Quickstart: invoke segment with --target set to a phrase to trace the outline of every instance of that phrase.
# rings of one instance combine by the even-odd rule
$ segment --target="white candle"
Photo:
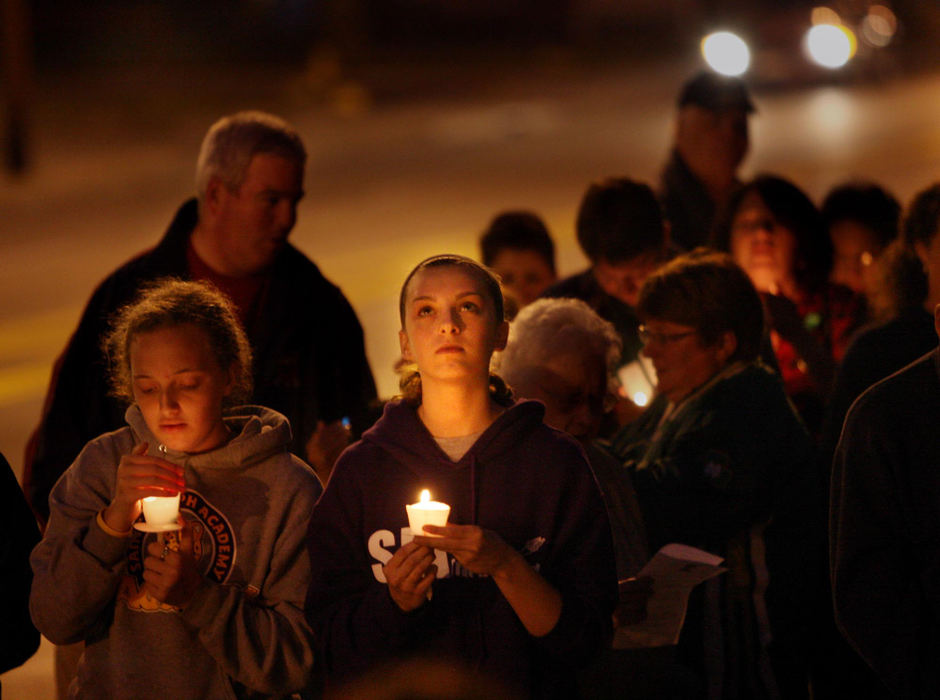
[[[432,536],[439,536],[423,531],[426,524],[442,526],[447,524],[451,506],[447,504],[430,500],[430,492],[426,489],[421,492],[419,502],[406,505],[406,511],[408,516],[410,528],[413,535]]]
[[[618,371],[618,376],[621,386],[623,395],[631,400],[638,406],[642,407],[648,404],[653,394],[656,381],[655,369],[650,360],[641,354],[637,360],[627,365],[622,366]]]
[[[148,525],[159,526],[168,525],[177,523],[180,501],[180,494],[170,497],[146,497],[142,499],[142,506],[144,518]]]

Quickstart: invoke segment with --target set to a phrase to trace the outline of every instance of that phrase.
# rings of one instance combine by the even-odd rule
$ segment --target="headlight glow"
[[[874,5],[869,8],[868,13],[861,23],[861,34],[872,46],[883,47],[889,44],[897,30],[897,18],[890,8],[882,5]]]
[[[826,68],[835,69],[843,67],[853,57],[857,45],[854,34],[848,28],[841,25],[820,24],[811,28],[807,33],[805,39],[805,45],[808,52],[813,61]]]
[[[727,31],[720,31],[708,35],[702,40],[701,49],[703,57],[710,67],[717,72],[729,76],[739,76],[746,71],[750,63],[750,52],[745,42],[739,36]]]
[[[824,6],[817,6],[811,12],[811,24],[814,25],[828,24],[837,25],[841,24],[841,20],[837,12],[831,8]]]

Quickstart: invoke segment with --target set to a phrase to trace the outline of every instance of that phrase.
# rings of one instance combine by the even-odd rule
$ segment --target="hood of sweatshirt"
[[[248,467],[273,455],[290,449],[292,437],[289,423],[286,417],[276,411],[262,406],[245,405],[226,409],[223,413],[223,418],[234,437],[221,447],[202,453],[192,454],[166,449],[166,456],[171,460],[199,469],[209,469],[214,468],[227,469]],[[161,457],[160,442],[149,429],[139,408],[132,404],[125,413],[125,419],[140,441],[148,443],[148,454]]]
[[[476,462],[511,450],[521,438],[543,423],[544,406],[537,401],[525,400],[517,402],[502,412],[481,435],[462,458],[456,464],[442,450],[419,418],[416,410],[397,400],[386,404],[382,419],[362,435],[362,439],[379,447],[421,477],[433,477],[443,469],[449,471],[469,468]]]
[[[382,418],[361,437],[364,443],[373,445],[386,453],[400,465],[415,474],[419,482],[436,483],[463,483],[469,486],[469,492],[460,490],[468,500],[464,504],[469,510],[464,512],[465,522],[477,523],[480,481],[484,466],[513,453],[526,435],[543,426],[544,406],[537,401],[520,401],[507,408],[478,438],[463,457],[456,463],[442,450],[420,419],[416,410],[400,401],[393,401],[386,404]],[[455,506],[462,500],[452,493],[451,505]]]

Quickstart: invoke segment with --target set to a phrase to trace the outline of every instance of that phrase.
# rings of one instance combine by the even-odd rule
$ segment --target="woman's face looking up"
[[[423,380],[459,381],[469,376],[488,376],[491,354],[505,345],[509,324],[496,317],[495,305],[483,281],[470,272],[457,265],[426,267],[413,276],[406,291],[404,327],[399,333],[403,358],[417,364]]]

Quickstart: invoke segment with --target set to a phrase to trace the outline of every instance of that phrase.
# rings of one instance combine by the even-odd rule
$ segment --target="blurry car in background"
[[[846,0],[825,5],[815,5],[804,2],[760,3],[710,3],[705,35],[700,42],[703,59],[713,70],[726,75],[746,75],[751,83],[776,83],[834,81],[881,78],[893,72],[893,51],[897,43],[900,27],[897,15],[888,2],[873,2],[869,0]]]

